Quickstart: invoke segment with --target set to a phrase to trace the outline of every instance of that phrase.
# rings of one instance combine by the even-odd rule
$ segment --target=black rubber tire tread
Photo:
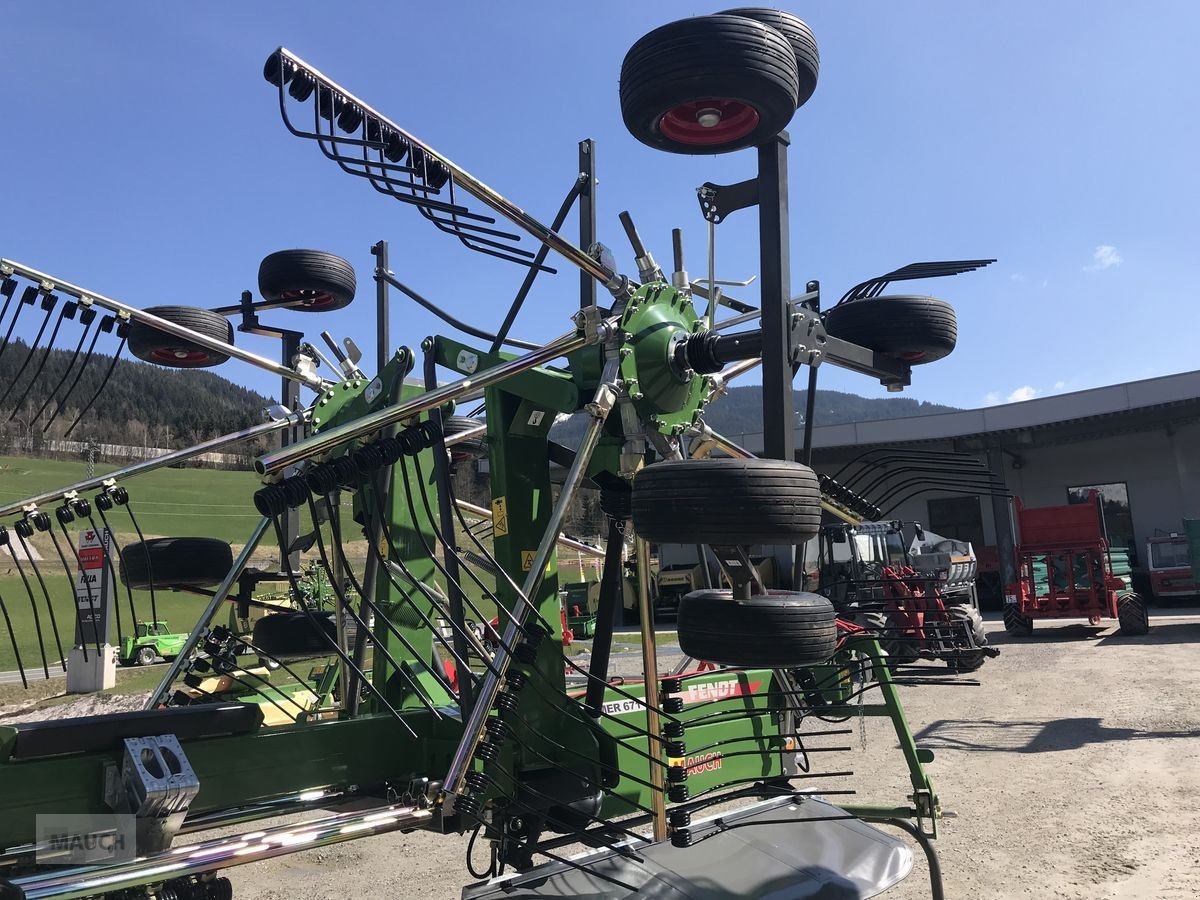
[[[135,320],[131,322],[128,337],[129,353],[138,359],[171,368],[205,368],[220,365],[229,359],[228,355],[209,350],[191,341],[168,334],[149,325]],[[234,337],[232,323],[222,315],[207,309],[185,306],[158,306],[148,308],[144,311],[213,339],[233,345]],[[205,354],[203,359],[162,358],[159,354],[170,351]]]
[[[479,458],[487,456],[488,446],[485,438],[486,432],[477,436],[455,444],[448,448],[453,457],[458,459],[469,458]],[[444,437],[449,437],[476,428],[484,423],[483,420],[462,416],[448,416],[443,419],[442,428]]]
[[[327,656],[335,654],[331,640],[336,641],[336,625],[332,611],[312,611],[312,618],[301,611],[285,611],[264,616],[255,623],[251,640],[257,651],[281,660]]]
[[[826,662],[835,653],[837,642],[836,612],[827,598],[811,593],[777,591],[745,600],[735,600],[729,590],[703,590],[687,594],[680,600],[676,625],[681,651],[698,660],[733,666],[784,668],[811,666]]]
[[[646,34],[632,46],[623,60],[620,78],[620,103],[625,126],[636,139],[652,147],[669,152],[692,154],[724,153],[764,143],[786,127],[796,109],[800,88],[795,52],[782,33],[751,18],[718,15],[696,17],[669,23]],[[735,99],[756,109],[760,120],[753,130],[737,140],[712,145],[694,145],[672,140],[660,132],[659,121],[666,112],[682,103],[708,99]]]
[[[1021,614],[1015,604],[1005,604],[1003,608],[1003,620],[1005,629],[1008,634],[1015,636],[1030,636],[1033,632],[1033,620]]]
[[[891,295],[852,300],[830,308],[823,321],[830,335],[906,361],[914,365],[932,362],[949,355],[955,347],[957,338],[957,322],[953,307],[945,301],[934,297],[907,295]]]
[[[1131,636],[1146,635],[1150,629],[1147,607],[1144,599],[1138,594],[1134,592],[1125,592],[1118,595],[1117,606],[1119,629],[1122,635]]]
[[[779,31],[789,42],[796,58],[799,82],[799,93],[796,106],[801,108],[811,97],[817,87],[820,64],[819,50],[815,37],[807,24],[797,16],[778,9],[758,7],[748,7],[720,11],[716,14],[739,16],[761,22]]]
[[[314,306],[310,299],[298,299],[286,308],[308,312],[324,312],[344,308],[354,299],[356,288],[356,276],[352,265],[343,258],[327,252],[314,250],[294,249],[275,252],[264,258],[260,264],[258,279],[260,295],[266,300],[273,301],[290,292],[299,291],[327,294],[330,301]]]
[[[203,587],[219,584],[232,568],[233,558],[230,543],[215,539],[198,537],[153,538],[127,545],[121,554],[120,575],[123,583],[134,589],[159,588],[180,585]]]
[[[154,664],[157,658],[157,654],[153,648],[146,646],[138,648],[136,655],[136,661],[139,666],[146,666]]]
[[[988,641],[982,615],[971,605],[950,605],[946,607],[947,618],[952,622],[961,622],[966,624],[972,635],[977,648],[987,647]],[[948,666],[953,670],[961,673],[977,671],[987,659],[987,655],[982,649],[976,650],[962,649],[946,660]]]
[[[664,543],[735,545],[748,544],[800,544],[817,535],[821,521],[820,490],[815,472],[803,464],[779,460],[717,458],[713,459],[664,461],[644,468],[633,481],[632,516],[636,532],[650,541]]]
[[[862,614],[861,625],[867,629],[875,636],[881,647],[887,654],[887,662],[889,670],[916,662],[920,657],[912,641],[902,639],[900,635],[891,633],[892,628],[887,613],[881,610],[874,610]]]

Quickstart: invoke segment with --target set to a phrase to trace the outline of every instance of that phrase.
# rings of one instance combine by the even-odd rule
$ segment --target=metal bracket
[[[766,594],[766,589],[755,566],[749,557],[746,547],[738,545],[715,546],[711,547],[718,564],[731,584],[733,597],[737,599],[747,599],[756,594]]]
[[[758,179],[756,178],[730,185],[719,185],[708,181],[696,190],[702,215],[706,220],[714,224],[720,224],[731,212],[757,205],[759,201],[759,188]]]
[[[793,304],[793,310],[790,317],[789,348],[789,355],[792,365],[803,364],[814,368],[820,365],[825,357],[825,350],[828,337],[820,314],[809,309]]]
[[[758,205],[758,179],[753,178],[748,181],[738,181],[736,185],[714,185],[711,180],[696,188],[696,197],[700,202],[700,213],[706,221],[718,224],[725,221],[725,217],[738,210]]]
[[[191,803],[200,789],[199,781],[175,735],[168,734],[151,737],[126,738],[120,771],[110,768],[105,791],[105,800],[113,810],[133,815],[136,819],[137,849],[140,856],[168,848],[181,827]]]

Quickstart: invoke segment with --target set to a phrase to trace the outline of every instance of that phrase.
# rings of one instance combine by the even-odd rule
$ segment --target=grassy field
[[[250,498],[261,483],[251,472],[164,468],[124,481],[140,529],[147,538],[161,536],[209,537],[230,541],[236,554],[259,518]],[[16,501],[39,493],[60,489],[87,477],[85,463],[0,456],[0,503]],[[0,554],[0,597],[11,621],[22,663],[28,671],[41,673],[42,658],[34,612],[26,586],[9,556]],[[45,580],[63,649],[68,650],[73,640],[73,614],[71,582],[48,535],[38,533],[30,540],[40,557],[37,565]],[[203,596],[156,590],[157,618],[167,621],[173,631],[185,632],[193,628],[206,602]],[[59,657],[45,598],[29,563],[21,563],[34,594],[45,654],[52,671]],[[106,514],[121,546],[139,540],[126,511],[118,508]],[[7,625],[0,619],[0,672],[18,668]],[[483,596],[484,590],[464,576],[463,587],[485,618],[495,614],[494,604]],[[560,582],[574,581],[582,575],[578,563],[569,552],[560,562]],[[138,620],[152,619],[149,592],[135,591],[132,597]],[[118,584],[121,625],[130,632],[134,621],[125,587]],[[268,535],[251,565],[272,566],[274,539]],[[366,555],[364,543],[347,548],[348,555]],[[71,551],[63,544],[71,573],[76,566]],[[489,574],[480,577],[490,589],[495,581]],[[115,467],[96,466],[96,474],[104,474]],[[459,546],[476,548],[460,534]],[[358,535],[346,513],[342,521]],[[68,526],[75,544],[78,526]],[[62,533],[56,523],[54,532],[63,545]],[[228,613],[220,611],[217,621],[224,622]],[[83,492],[90,500],[96,491]],[[354,567],[361,574],[361,559]],[[478,618],[469,609],[468,618]],[[490,538],[483,543],[490,548]]]
[[[144,534],[208,536],[242,544],[260,517],[253,507],[252,495],[262,482],[252,473],[197,469],[164,468],[136,476],[122,483],[129,491],[131,507]],[[86,463],[0,456],[0,502],[10,502],[69,485],[87,478]],[[108,514],[110,522],[120,536],[127,532],[136,536],[127,512],[115,509]],[[96,465],[96,475],[102,475],[114,470],[115,466]],[[90,500],[97,491],[93,490],[83,494]]]

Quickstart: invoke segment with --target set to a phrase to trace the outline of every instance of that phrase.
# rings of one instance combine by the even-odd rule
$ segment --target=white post
[[[80,532],[78,550],[81,566],[75,580],[74,595],[76,610],[75,640],[67,662],[67,693],[88,693],[114,687],[116,683],[116,648],[111,643],[110,605],[115,601],[115,586],[112,574],[115,567],[109,556],[113,539],[107,529],[100,532],[87,528]]]

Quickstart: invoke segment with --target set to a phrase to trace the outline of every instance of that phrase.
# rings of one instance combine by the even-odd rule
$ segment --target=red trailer
[[[1149,629],[1146,605],[1142,597],[1132,590],[1126,578],[1114,573],[1113,554],[1107,538],[1100,495],[1093,490],[1085,503],[1026,509],[1018,498],[1014,502],[1019,543],[1016,549],[1017,584],[1007,586],[1003,620],[1008,633],[1018,635],[1029,635],[1037,618],[1085,618],[1094,625],[1105,619],[1118,619],[1122,634],[1145,634]],[[1125,563],[1120,574],[1129,572]]]

